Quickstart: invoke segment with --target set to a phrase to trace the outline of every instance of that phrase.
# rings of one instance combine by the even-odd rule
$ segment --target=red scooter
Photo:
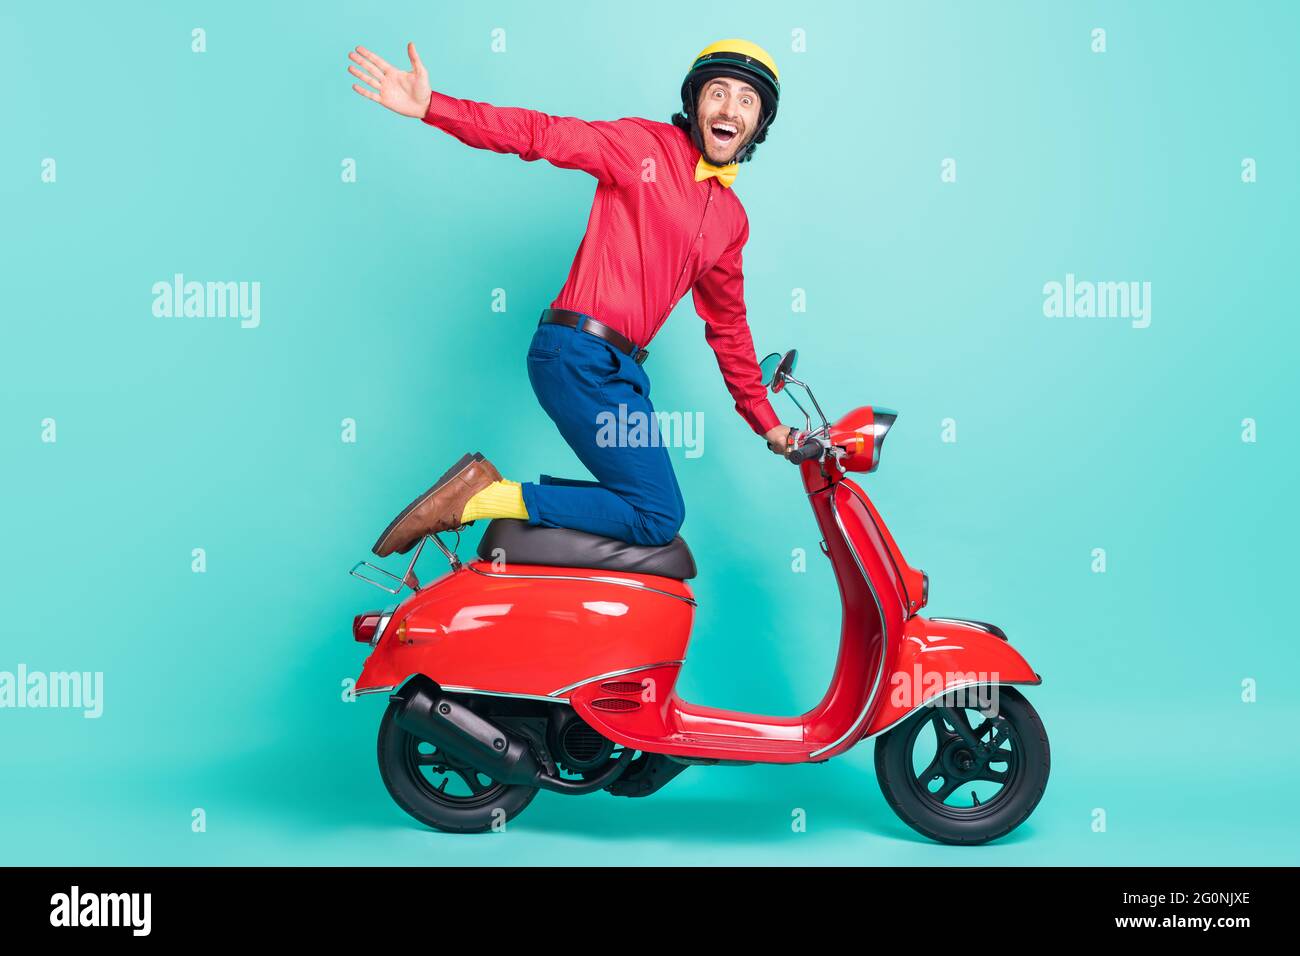
[[[675,693],[696,605],[688,580],[696,574],[692,555],[681,537],[664,547],[643,547],[574,530],[536,527],[510,518],[491,521],[478,547],[478,559],[463,563],[438,535],[423,538],[401,577],[362,561],[351,573],[394,594],[414,592],[396,606],[356,616],[353,636],[372,647],[354,692],[390,695],[377,740],[381,775],[393,799],[417,820],[447,832],[474,832],[500,828],[529,804],[540,789],[577,796],[602,790],[618,796],[643,798],[691,765],[823,762],[874,736],[876,774],[886,800],[906,824],[936,841],[976,845],[1006,835],[1029,816],[1045,790],[1050,762],[1048,739],[1036,711],[1014,686],[1042,681],[997,627],[981,622],[919,616],[928,599],[928,576],[907,563],[870,499],[846,473],[875,471],[895,412],[862,406],[829,424],[807,385],[794,378],[796,351],[763,360],[764,381],[774,393],[800,386],[823,423],[817,428],[799,400],[806,428],[792,433],[786,457],[797,464],[838,584],[842,613],[839,653],[830,687],[817,705],[798,717],[740,713],[689,703]],[[423,586],[415,576],[416,561],[430,539],[444,553],[452,571]]]

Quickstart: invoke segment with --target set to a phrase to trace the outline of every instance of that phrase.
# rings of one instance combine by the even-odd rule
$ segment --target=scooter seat
[[[666,546],[644,546],[576,530],[535,526],[519,519],[499,518],[490,522],[478,546],[477,555],[484,561],[504,559],[507,563],[581,568],[656,575],[683,580],[696,576],[696,566],[686,542],[679,536]]]

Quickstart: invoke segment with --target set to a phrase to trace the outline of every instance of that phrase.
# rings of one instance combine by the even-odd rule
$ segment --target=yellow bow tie
[[[715,176],[724,187],[730,188],[736,177],[739,164],[733,162],[724,166],[717,166],[709,162],[701,155],[697,163],[694,178],[697,182],[702,181],[710,176]]]

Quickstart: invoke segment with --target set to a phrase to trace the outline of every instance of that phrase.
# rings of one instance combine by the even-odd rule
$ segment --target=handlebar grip
[[[816,439],[810,438],[787,455],[788,460],[795,464],[800,464],[805,461],[821,457],[824,449],[822,443]]]

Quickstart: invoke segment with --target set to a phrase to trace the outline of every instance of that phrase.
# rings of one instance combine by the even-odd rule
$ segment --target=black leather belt
[[[539,324],[558,324],[589,333],[607,342],[625,354],[633,358],[638,365],[643,364],[648,355],[648,350],[641,348],[614,329],[585,314],[570,310],[549,308],[542,311]]]

